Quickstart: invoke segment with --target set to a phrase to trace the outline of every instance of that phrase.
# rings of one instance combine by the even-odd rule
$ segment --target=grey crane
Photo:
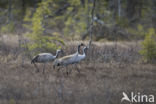
[[[78,56],[80,52],[80,47],[85,45],[82,43],[80,45],[79,43],[76,53],[72,54],[73,55],[68,55],[61,58],[55,60],[53,64],[54,69],[55,67],[56,66],[65,66],[66,67],[71,64],[74,64],[76,59],[77,59]],[[59,70],[59,69],[58,68],[58,70]],[[68,75],[68,72],[67,73]]]
[[[49,62],[53,61],[57,58],[59,53],[64,51],[60,50],[57,50],[56,53],[55,57],[53,54],[49,53],[41,53],[33,57],[32,61],[31,59],[31,64],[35,64],[34,65],[39,73],[39,68],[37,67],[35,63],[44,63],[43,70],[43,74],[45,69],[45,64]]]
[[[84,59],[86,58],[86,50],[89,48],[85,46],[83,49],[83,54],[78,54],[78,55],[75,60],[74,63],[78,63]]]
[[[83,49],[83,54],[78,54],[78,55],[75,59],[72,64],[74,64],[78,72],[80,73],[80,71],[76,65],[77,64],[81,61],[85,59],[86,57],[86,52],[88,48],[86,45]]]

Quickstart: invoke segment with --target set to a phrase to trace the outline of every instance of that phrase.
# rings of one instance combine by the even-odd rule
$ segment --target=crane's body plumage
[[[65,56],[61,58],[55,60],[53,64],[54,69],[56,65],[57,66],[63,66],[67,67],[69,65],[78,63],[86,57],[85,50],[88,48],[86,47],[83,48],[83,52],[82,56],[79,52],[79,48],[80,48],[78,45],[78,49],[76,53],[71,55]],[[80,74],[80,72],[77,67],[77,70]],[[68,75],[68,72],[67,73]]]
[[[78,44],[77,52],[71,55],[68,55],[58,59],[54,61],[53,65],[54,67],[57,66],[68,66],[70,64],[74,64],[75,58],[76,60],[79,54],[80,48],[80,46],[84,46],[84,44],[80,44],[79,46]]]
[[[55,57],[53,54],[49,53],[41,53],[37,55],[32,59],[31,63],[34,64],[38,71],[39,71],[39,70],[35,64],[36,63],[44,63],[43,72],[44,74],[45,63],[54,61],[57,57],[59,52],[61,52],[61,50],[57,50]]]
[[[78,56],[78,54],[75,54],[71,55],[65,56],[61,58],[56,60],[54,63],[55,64],[57,64],[57,66],[66,66],[70,64],[74,63],[74,61]]]
[[[83,54],[78,54],[78,55],[75,60],[74,63],[78,63],[82,60],[85,59],[86,55],[85,51],[87,48],[88,47],[84,47],[83,50]]]
[[[61,50],[57,50],[55,57],[53,54],[49,53],[41,53],[37,55],[32,59],[31,63],[46,63],[52,61],[57,58],[57,57],[59,53],[60,51],[61,53]]]
[[[57,57],[55,56],[50,53],[41,53],[39,54],[32,59],[35,59],[34,61],[32,60],[32,62],[40,63],[44,63],[52,61]]]

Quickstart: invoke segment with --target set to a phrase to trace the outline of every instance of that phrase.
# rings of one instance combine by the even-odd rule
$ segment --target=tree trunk
[[[22,0],[22,18],[24,18],[26,9],[26,4],[25,0]]]
[[[94,16],[95,6],[96,0],[93,0],[93,5],[91,13],[91,18],[90,31],[90,36],[89,47],[88,45],[89,49],[92,43],[92,39],[93,31],[93,25],[94,19],[93,21]]]
[[[118,16],[120,20],[121,14],[121,0],[118,0]]]
[[[8,19],[7,23],[9,23],[12,19],[12,0],[8,0]]]
[[[127,0],[127,7],[126,14],[127,12],[127,17],[130,21],[132,19],[135,13],[136,1],[137,0]]]
[[[152,24],[155,30],[156,33],[156,5],[155,7],[156,3],[156,0],[153,0],[153,4],[152,9],[153,9],[152,20]]]

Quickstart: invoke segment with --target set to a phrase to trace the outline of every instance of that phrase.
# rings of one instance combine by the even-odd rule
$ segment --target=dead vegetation
[[[80,68],[80,75],[72,65],[68,68],[72,69],[72,73],[68,76],[66,75],[64,67],[58,72],[52,68],[52,64],[50,62],[46,67],[45,74],[40,73],[36,73],[34,66],[30,64],[30,60],[26,54],[22,54],[22,50],[18,48],[11,47],[11,48],[1,46],[0,55],[0,91],[0,104],[121,104],[122,92],[130,93],[132,91],[137,93],[138,92],[146,94],[156,94],[156,81],[155,83],[156,75],[156,66],[151,64],[145,64],[141,63],[140,56],[138,53],[139,48],[139,44],[131,43],[108,43],[94,43],[92,47],[91,46],[91,51],[87,53],[87,58],[77,66]],[[77,43],[73,44],[69,43],[68,44],[65,49],[65,53],[67,54],[75,52]],[[41,70],[43,65],[40,65]],[[125,103],[127,104],[127,102],[122,102]]]

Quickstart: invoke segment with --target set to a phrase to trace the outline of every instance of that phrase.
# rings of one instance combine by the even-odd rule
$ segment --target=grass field
[[[80,73],[76,71],[74,66],[68,67],[73,71],[67,77],[65,68],[62,68],[58,73],[56,69],[52,69],[52,63],[49,63],[46,67],[45,74],[42,74],[42,65],[39,65],[40,69],[41,69],[39,73],[36,73],[34,66],[30,64],[30,59],[26,58],[26,56],[21,56],[20,52],[16,52],[14,48],[10,49],[11,48],[5,49],[7,50],[1,48],[0,55],[1,56],[0,61],[0,104],[132,104],[125,101],[121,103],[122,92],[126,92],[128,95],[131,92],[146,94],[156,94],[156,65],[143,63],[142,64],[140,56],[138,53],[139,47],[139,43],[113,43],[95,43],[91,49],[87,54],[87,58],[82,62],[78,66]],[[65,50],[66,54],[73,53],[76,49],[77,44],[68,46]],[[138,103],[141,104],[147,104],[145,103]],[[11,49],[12,51],[7,52]],[[71,51],[72,47],[74,49]],[[24,60],[22,63],[22,58]]]

